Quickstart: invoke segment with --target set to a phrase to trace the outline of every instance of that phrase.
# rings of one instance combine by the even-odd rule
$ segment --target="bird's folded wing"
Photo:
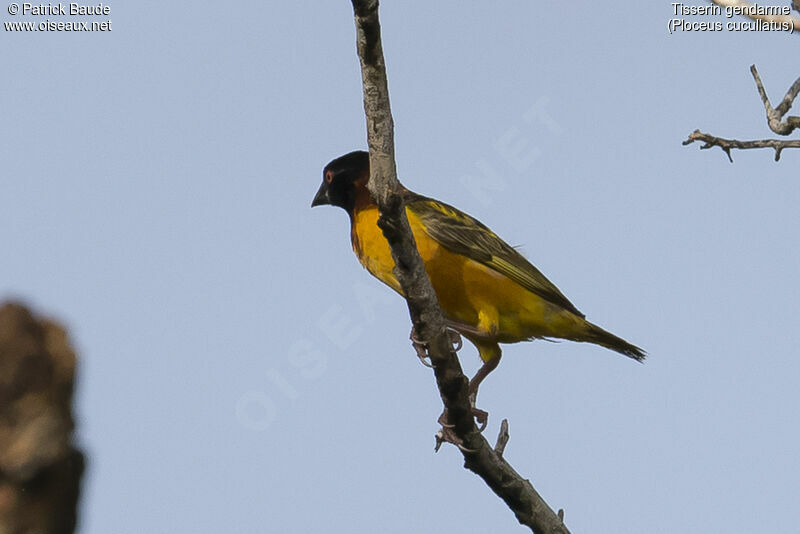
[[[529,262],[515,249],[509,245],[478,220],[445,203],[407,191],[405,191],[405,204],[420,220],[427,234],[433,239],[452,252],[463,255],[490,268],[514,281],[523,287],[547,301],[582,317],[584,316],[538,269]]]

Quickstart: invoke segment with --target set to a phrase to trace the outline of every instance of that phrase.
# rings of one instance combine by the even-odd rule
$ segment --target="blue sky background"
[[[78,439],[90,456],[81,505],[81,533],[354,532],[524,532],[513,516],[450,448],[432,453],[441,405],[430,370],[420,365],[408,343],[409,322],[404,302],[363,271],[350,250],[347,217],[339,209],[309,208],[325,162],[367,144],[351,3],[341,2],[112,2],[109,33],[0,32],[3,125],[1,130],[0,298],[16,298],[66,323],[81,359],[77,397]],[[381,13],[401,179],[410,188],[456,205],[480,219],[525,253],[590,319],[648,350],[644,366],[596,346],[539,342],[506,346],[502,365],[481,388],[480,405],[489,411],[492,441],[502,417],[511,420],[507,458],[565,518],[573,533],[791,532],[800,482],[798,401],[800,262],[800,152],[786,151],[778,164],[770,151],[735,152],[732,165],[722,153],[680,144],[695,127],[729,138],[771,138],[748,67],[755,62],[775,103],[797,77],[797,37],[785,34],[709,32],[668,35],[671,3],[512,1],[469,5],[451,0],[384,2]],[[459,357],[470,374],[479,366],[474,348],[466,344]],[[7,15],[3,22],[47,19]]]

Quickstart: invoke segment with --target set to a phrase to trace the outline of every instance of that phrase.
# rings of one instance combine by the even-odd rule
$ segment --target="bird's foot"
[[[477,394],[477,390],[472,391],[470,387],[469,400],[472,411],[472,414],[475,419],[478,426],[480,432],[482,432],[486,427],[488,423],[488,412],[477,408],[476,405]]]
[[[421,363],[427,367],[431,368],[433,367],[429,360],[430,360],[428,353],[428,343],[418,338],[415,329],[412,325],[412,329],[410,335],[410,339],[418,357]]]
[[[438,451],[444,442],[451,443],[458,447],[463,453],[474,453],[478,451],[475,449],[471,449],[465,446],[463,440],[457,435],[453,429],[445,427],[442,427],[435,436],[436,441],[435,452],[439,452]]]
[[[448,428],[450,429],[455,428],[455,424],[450,423],[449,421],[447,409],[445,407],[445,409],[439,417],[437,421],[443,428]]]
[[[421,363],[427,367],[432,367],[428,353],[428,343],[418,338],[414,327],[413,326],[410,335],[410,339],[419,359],[420,359]],[[449,336],[450,342],[453,346],[453,349],[457,352],[462,348],[463,344],[461,336],[456,330],[448,327],[447,332]]]
[[[447,410],[445,409],[438,419],[441,429],[436,434],[435,438],[436,440],[435,450],[437,453],[442,444],[446,442],[453,444],[459,448],[463,453],[471,453],[478,452],[474,449],[467,448],[464,444],[464,440],[455,432],[455,425],[448,421]]]
[[[473,406],[472,409],[472,414],[476,421],[478,428],[479,432],[483,432],[488,424],[488,412],[477,408]]]
[[[479,432],[483,432],[488,424],[488,412],[477,408],[472,404],[471,409],[472,415],[475,419]],[[449,419],[447,409],[445,409],[439,417],[437,422],[445,429],[455,429],[455,424],[451,423]]]

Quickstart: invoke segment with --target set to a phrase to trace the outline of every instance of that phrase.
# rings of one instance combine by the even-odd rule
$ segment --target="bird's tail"
[[[586,327],[580,340],[596,344],[615,351],[638,361],[644,360],[646,356],[645,351],[621,338],[616,336],[594,324],[587,321]]]

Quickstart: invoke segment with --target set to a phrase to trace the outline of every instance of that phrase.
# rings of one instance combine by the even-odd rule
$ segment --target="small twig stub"
[[[507,419],[503,419],[501,423],[500,429],[495,447],[495,452],[501,457],[503,456],[504,452],[510,436],[509,437],[508,423]]]

